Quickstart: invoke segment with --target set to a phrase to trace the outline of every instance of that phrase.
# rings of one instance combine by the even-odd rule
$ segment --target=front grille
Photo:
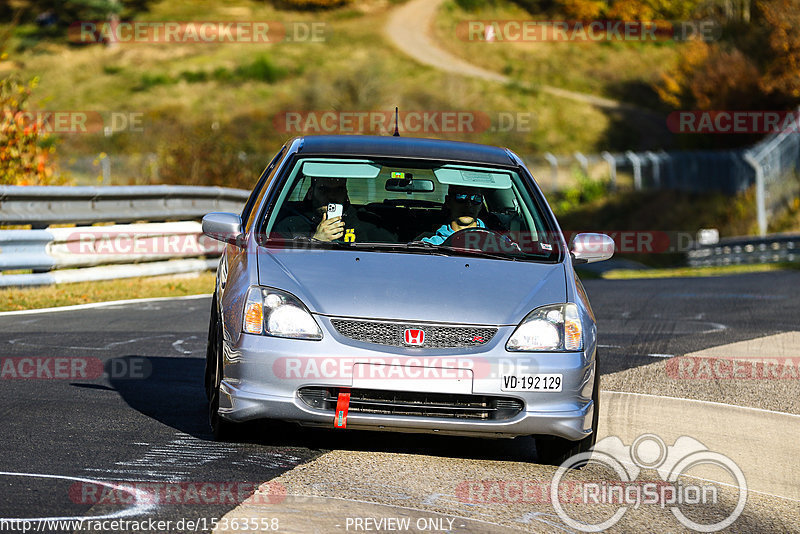
[[[370,343],[402,347],[429,348],[458,348],[480,346],[489,342],[497,332],[497,328],[473,326],[459,326],[418,324],[402,322],[378,321],[347,319],[331,319],[331,323],[340,334],[354,340]],[[420,330],[424,332],[424,339],[422,344],[410,344],[405,342],[405,330]]]
[[[524,408],[521,400],[507,397],[391,391],[379,390],[351,389],[349,413],[362,413],[398,416],[440,417],[447,418],[475,420],[502,420],[512,418]],[[309,407],[334,413],[340,388],[304,387],[297,392],[299,396]]]

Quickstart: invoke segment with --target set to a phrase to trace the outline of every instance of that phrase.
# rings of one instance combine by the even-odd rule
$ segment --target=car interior
[[[443,174],[437,174],[438,169],[379,166],[370,161],[373,170],[373,176],[358,168],[364,175],[357,177],[347,177],[347,191],[350,205],[359,212],[359,218],[372,223],[396,235],[399,243],[406,243],[434,235],[437,229],[449,221],[449,213],[445,206],[445,199],[449,186],[438,179]],[[537,219],[538,214],[529,212],[521,207],[522,202],[516,197],[519,193],[510,183],[504,188],[468,185],[483,193],[483,204],[478,215],[488,229],[507,234],[530,233],[536,239],[537,227],[542,227]],[[320,163],[313,169],[307,164],[295,173],[292,185],[278,200],[281,206],[277,215],[270,218],[274,224],[288,217],[308,214],[308,205],[305,201],[313,178],[343,178],[333,163]],[[332,174],[318,174],[326,171]],[[309,175],[306,171],[317,174]]]

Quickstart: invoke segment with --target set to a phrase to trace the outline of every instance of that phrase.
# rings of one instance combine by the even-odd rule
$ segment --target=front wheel
[[[210,321],[205,374],[205,387],[208,400],[208,417],[213,436],[216,441],[229,441],[235,436],[236,424],[222,418],[219,413],[220,387],[222,376],[222,359],[223,355],[222,344],[223,336],[221,323],[217,311],[215,294],[212,302],[211,321]]]
[[[573,441],[554,436],[540,436],[536,438],[535,442],[538,459],[541,464],[558,466],[572,456],[590,451],[596,442],[599,418],[599,371],[596,359],[592,398],[593,404],[592,433],[581,440]],[[584,467],[588,460],[574,464],[573,469],[580,469]]]
[[[214,391],[208,405],[209,407],[209,423],[215,441],[232,441],[236,434],[237,427],[236,424],[226,420],[219,415],[219,396],[220,398],[219,386],[217,386]]]

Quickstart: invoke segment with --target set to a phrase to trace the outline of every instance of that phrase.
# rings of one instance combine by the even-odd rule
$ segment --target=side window
[[[241,217],[246,229],[249,229],[252,223],[249,219],[253,208],[263,196],[266,189],[266,184],[270,176],[276,168],[278,163],[286,152],[285,144],[272,160],[261,176],[256,186],[251,193],[242,211]]]

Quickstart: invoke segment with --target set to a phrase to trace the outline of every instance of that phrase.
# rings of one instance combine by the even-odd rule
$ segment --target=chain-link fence
[[[86,186],[93,185],[144,185],[160,183],[159,172],[159,163],[156,154],[151,153],[141,154],[111,155],[104,153],[100,154],[65,158],[59,160],[60,171],[69,175],[76,185]]]
[[[732,195],[742,192],[755,185],[759,228],[761,235],[765,235],[770,217],[800,199],[800,133],[787,131],[771,135],[752,147],[737,150],[699,151],[659,151],[589,154],[555,155],[548,153],[523,158],[530,167],[542,187],[550,191],[556,191],[576,185],[582,176],[597,180],[602,179],[608,180],[610,189],[627,188],[638,190],[667,189],[699,193],[720,192]],[[150,154],[82,156],[60,161],[62,170],[68,172],[78,185],[140,185],[160,183],[158,156]],[[269,155],[249,154],[242,152],[238,156],[242,163],[259,170],[270,160]]]
[[[579,153],[566,156],[557,156],[550,153],[524,158],[534,171],[538,181],[546,190],[555,191],[575,185],[578,176],[582,175],[592,179],[608,179],[610,188],[627,187],[637,190],[650,189],[667,189],[699,193],[720,192],[732,195],[742,192],[755,185],[759,230],[762,236],[766,234],[769,220],[785,208],[800,203],[800,132],[784,131],[769,136],[754,146],[739,150],[676,151],[608,153],[586,155]]]
[[[765,235],[768,223],[773,214],[794,203],[800,198],[800,132],[781,132],[768,137],[748,150],[743,155],[744,159],[753,167],[755,177],[759,228],[762,236]]]

